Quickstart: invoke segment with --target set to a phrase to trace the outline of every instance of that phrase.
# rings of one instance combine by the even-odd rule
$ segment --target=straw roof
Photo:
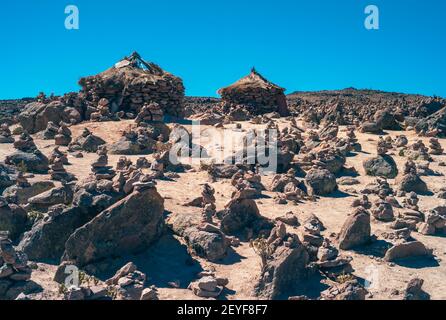
[[[130,77],[131,78],[136,77],[140,77],[157,79],[163,77],[174,76],[160,68],[159,66],[154,63],[144,61],[137,52],[133,52],[129,57],[125,57],[120,61],[114,65],[114,66],[99,74],[97,76],[102,78],[106,78],[118,76]]]
[[[248,75],[242,78],[233,84],[225,88],[220,89],[218,92],[220,95],[224,95],[226,93],[232,91],[249,91],[253,89],[263,89],[268,91],[279,92],[284,93],[285,89],[269,81],[265,78],[252,67],[251,73]]]

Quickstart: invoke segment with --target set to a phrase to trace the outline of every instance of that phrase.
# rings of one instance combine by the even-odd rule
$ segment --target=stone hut
[[[224,102],[230,105],[241,105],[246,106],[249,111],[255,115],[273,112],[278,112],[281,116],[285,116],[289,115],[289,112],[286,100],[285,89],[278,86],[270,82],[261,75],[253,68],[250,74],[228,87],[220,89],[218,92],[221,96]]]
[[[142,106],[153,102],[158,103],[166,114],[174,116],[182,116],[183,111],[184,87],[181,79],[163,70],[157,65],[153,63],[144,61],[138,53],[134,52],[131,56],[126,57],[117,63],[111,68],[95,76],[82,78],[79,82],[82,88],[82,92],[86,97],[90,109],[87,114],[95,113],[101,99],[107,99],[109,103],[110,111],[114,113],[121,111],[128,113],[132,113],[136,115],[140,110]]]

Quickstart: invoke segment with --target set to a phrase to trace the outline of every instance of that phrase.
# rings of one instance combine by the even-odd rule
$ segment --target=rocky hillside
[[[1,122],[12,122],[12,119],[21,112],[22,108],[27,104],[34,101],[34,99],[32,98],[22,98],[24,99],[8,100],[0,100],[0,118]]]
[[[376,112],[380,110],[388,110],[392,113],[398,115],[402,118],[421,118],[428,117],[446,106],[446,100],[438,97],[429,97],[421,95],[396,93],[372,90],[360,90],[353,88],[348,88],[343,90],[329,91],[301,92],[295,92],[287,96],[290,109],[298,114],[301,114],[309,121],[318,123],[324,120],[336,121],[339,124],[351,124],[357,121],[371,121]]]

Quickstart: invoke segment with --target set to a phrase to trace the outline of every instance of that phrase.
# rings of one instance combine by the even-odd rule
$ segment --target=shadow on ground
[[[170,283],[176,283],[179,288],[186,289],[190,282],[196,279],[199,272],[203,271],[199,263],[190,256],[185,245],[181,244],[171,233],[167,233],[158,241],[154,244],[144,253],[134,256],[123,257],[115,260],[110,268],[99,276],[102,281],[113,276],[115,272],[127,263],[131,261],[137,266],[139,270],[147,275],[147,285],[154,285],[159,288],[171,288]]]

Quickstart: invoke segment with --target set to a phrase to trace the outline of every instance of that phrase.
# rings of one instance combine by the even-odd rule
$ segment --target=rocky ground
[[[161,237],[141,254],[118,258],[108,265],[106,271],[96,274],[102,282],[112,276],[115,271],[131,260],[147,277],[145,287],[156,286],[159,299],[200,299],[190,284],[200,278],[198,274],[203,271],[214,273],[218,278],[227,279],[219,299],[258,299],[260,294],[254,294],[262,271],[261,259],[249,242],[242,237],[240,245],[232,245],[223,259],[212,262],[191,251],[184,237],[176,235],[167,226]],[[388,242],[388,233],[394,232],[390,224],[371,217],[371,233],[376,237],[371,244],[350,250],[339,249],[339,254],[352,257],[351,265],[354,271],[340,276],[353,276],[368,289],[366,299],[403,299],[409,281],[417,277],[424,280],[423,289],[434,299],[446,299],[446,293],[443,288],[446,284],[446,238],[442,235],[424,235],[418,232],[412,232],[412,237],[434,251],[432,256],[410,258],[403,261],[384,261],[385,250],[392,245]],[[326,226],[322,236],[331,240],[334,245],[339,246],[336,239],[350,213],[354,211],[351,204],[362,197],[361,192],[370,184],[375,183],[376,178],[366,174],[363,162],[376,154],[379,136],[372,134],[356,132],[356,137],[363,150],[347,154],[345,167],[354,167],[358,173],[353,183],[342,184],[342,173],[337,174],[339,190],[313,198],[302,198],[297,201],[288,201],[278,204],[277,196],[280,192],[269,191],[275,175],[263,176],[260,182],[266,187],[261,196],[254,199],[262,216],[272,221],[292,211],[301,226],[286,225],[286,233],[301,235],[306,221],[313,214]],[[200,165],[192,164],[192,168],[169,179],[158,179],[156,189],[164,199],[164,218],[167,222],[178,216],[202,217],[202,208],[184,205],[202,193],[203,184],[209,184],[215,191],[215,205],[217,211],[224,209],[235,189],[230,179],[212,180],[206,171],[200,169]],[[422,177],[432,194],[419,195],[419,211],[426,212],[438,206],[446,205],[445,201],[437,196],[445,184],[446,167],[439,164],[446,160],[446,155],[432,155],[430,167],[436,174]],[[60,287],[53,279],[58,268],[58,263],[49,264],[39,261],[33,268],[31,279],[43,289],[28,296],[39,299],[63,299]],[[84,122],[70,127],[73,138],[81,135],[85,128],[111,145],[120,139],[124,131],[134,120],[124,120],[117,122]],[[322,291],[345,284],[339,277],[336,282],[316,272],[307,279],[300,281],[298,285],[281,297],[304,296],[314,299],[320,297]],[[90,165],[97,160],[97,154],[84,152],[82,158],[74,157],[72,153],[68,153],[69,164],[64,168],[82,182],[91,172]],[[225,135],[238,135],[254,128],[264,128],[266,124],[253,124],[248,121],[227,124],[216,130],[225,130]],[[400,169],[396,179],[388,179],[389,186],[399,191],[399,183],[407,157],[399,154],[399,148],[388,151]],[[407,136],[409,146],[420,140],[429,146],[429,138],[421,138],[412,131],[385,131],[383,136],[395,139],[403,133]],[[55,146],[54,140],[44,140],[37,134],[32,136],[39,150],[49,158]],[[13,144],[0,144],[0,162],[15,151]],[[27,179],[31,182],[50,180],[49,174],[34,174]],[[281,129],[291,125],[289,118],[274,119]],[[115,167],[121,156],[109,154],[108,164]],[[203,144],[204,148],[209,152],[222,147],[214,144]],[[346,127],[340,125],[338,137],[346,138]],[[394,215],[402,214],[408,209],[394,207]],[[401,204],[407,196],[401,194],[395,197]],[[372,203],[379,198],[371,193],[368,198]],[[140,155],[126,156],[135,163]],[[303,141],[309,136],[309,129],[302,134]],[[304,127],[303,119],[298,119],[297,126]],[[215,127],[202,125],[201,131]],[[445,140],[439,140],[442,147],[446,147]],[[153,161],[152,155],[147,155],[149,162]],[[66,151],[67,147],[60,147],[60,151]],[[185,129],[192,130],[191,126],[185,125]],[[210,105],[216,101],[209,99]],[[367,281],[371,281],[373,285],[367,285]]]

